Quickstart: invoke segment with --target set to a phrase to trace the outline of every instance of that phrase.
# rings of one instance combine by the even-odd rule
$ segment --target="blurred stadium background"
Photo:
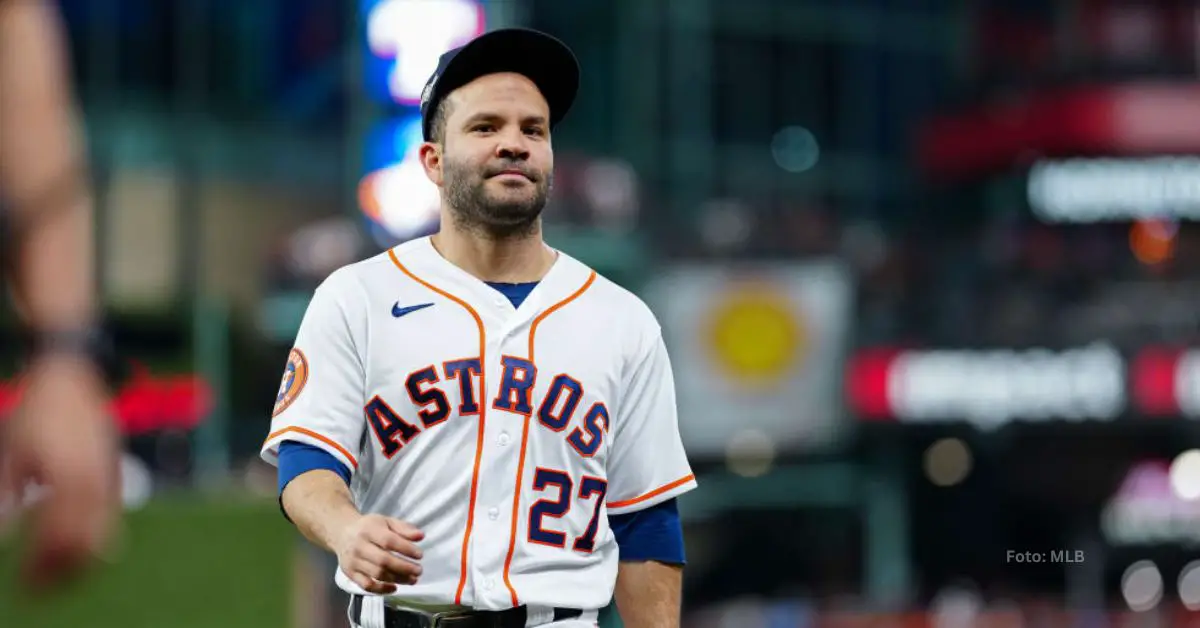
[[[330,270],[436,228],[436,197],[414,161],[418,92],[440,53],[486,29],[521,24],[554,33],[576,49],[585,71],[579,104],[556,134],[557,184],[546,226],[548,240],[644,296],[661,318],[675,362],[683,430],[702,488],[682,500],[690,560],[685,583],[685,626],[700,628],[1200,626],[1200,325],[1200,7],[1186,0],[62,0],[100,195],[101,282],[119,346],[135,368],[114,406],[126,433],[130,527],[119,563],[48,608],[0,592],[0,626],[344,626],[344,601],[331,586],[332,562],[306,546],[277,514],[272,471],[256,460],[289,344],[312,289]],[[13,342],[8,318],[1,346],[0,413],[12,406]]]

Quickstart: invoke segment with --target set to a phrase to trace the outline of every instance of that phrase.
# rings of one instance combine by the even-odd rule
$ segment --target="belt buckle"
[[[452,628],[457,625],[466,625],[470,623],[472,611],[468,610],[457,610],[455,611],[446,611],[429,614],[431,621],[431,628]]]
[[[420,609],[400,605],[402,606],[393,606],[389,608],[395,611],[414,615],[420,618],[420,624],[426,628],[437,628],[439,625],[437,614]]]

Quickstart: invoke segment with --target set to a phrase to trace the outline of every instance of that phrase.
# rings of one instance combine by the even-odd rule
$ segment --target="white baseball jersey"
[[[612,599],[619,552],[606,516],[634,512],[687,492],[697,486],[679,435],[672,371],[656,318],[641,300],[560,251],[548,273],[518,309],[498,291],[444,259],[425,237],[334,272],[315,291],[292,350],[262,457],[274,465],[281,441],[294,440],[323,448],[352,469],[351,491],[361,512],[382,514],[410,521],[425,532],[420,583],[401,587],[393,598],[420,604],[459,604],[481,609],[502,609],[522,604],[598,610]],[[335,582],[346,592],[364,593],[338,569]]]

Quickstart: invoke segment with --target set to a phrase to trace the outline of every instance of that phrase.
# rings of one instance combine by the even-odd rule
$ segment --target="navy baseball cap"
[[[563,42],[545,33],[525,28],[509,28],[492,31],[481,35],[463,46],[446,52],[440,57],[437,69],[427,82],[422,92],[421,102],[422,130],[425,141],[431,141],[432,119],[439,103],[450,93],[484,75],[502,72],[518,73],[530,79],[538,88],[549,105],[551,128],[563,119],[573,103],[578,90],[580,70],[576,56]]]

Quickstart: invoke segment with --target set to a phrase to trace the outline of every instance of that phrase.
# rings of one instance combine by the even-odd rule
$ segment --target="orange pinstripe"
[[[513,502],[510,542],[503,570],[503,580],[510,593],[513,605],[519,606],[517,594],[510,581],[509,573],[515,549],[515,541],[519,519],[518,515],[523,476],[523,470],[529,432],[530,417],[526,417],[524,422]],[[596,278],[596,274],[593,270],[583,285],[575,292],[563,300],[538,315],[532,322],[529,333],[529,362],[534,363],[535,334],[540,323],[550,315],[576,299],[589,289]]]
[[[268,435],[266,442],[278,437],[289,432],[293,432],[305,435],[316,439],[328,445],[336,450],[349,460],[354,468],[358,469],[358,463],[355,457],[348,452],[347,450],[331,439],[314,431],[301,427],[292,426],[277,431]]]
[[[480,418],[477,433],[477,447],[472,476],[469,501],[468,517],[462,545],[460,564],[460,577],[455,596],[454,604],[461,604],[462,594],[466,583],[467,573],[468,548],[473,526],[473,516],[476,503],[478,478],[479,474],[485,429],[487,404],[486,369],[486,333],[481,317],[468,303],[421,279],[408,270],[399,260],[392,249],[388,254],[395,266],[410,278],[438,294],[457,303],[470,313],[477,324],[479,335],[480,383]]]
[[[630,499],[617,502],[611,502],[607,503],[607,508],[620,508],[636,504],[647,500],[684,484],[695,479],[694,474],[690,474],[684,477],[660,487],[640,496]]]
[[[592,271],[585,283],[574,293],[562,301],[549,308],[536,317],[532,322],[529,334],[529,361],[534,363],[534,358],[535,336],[537,328],[541,322],[551,314],[563,307],[580,296],[590,288],[596,278],[596,272]]]

